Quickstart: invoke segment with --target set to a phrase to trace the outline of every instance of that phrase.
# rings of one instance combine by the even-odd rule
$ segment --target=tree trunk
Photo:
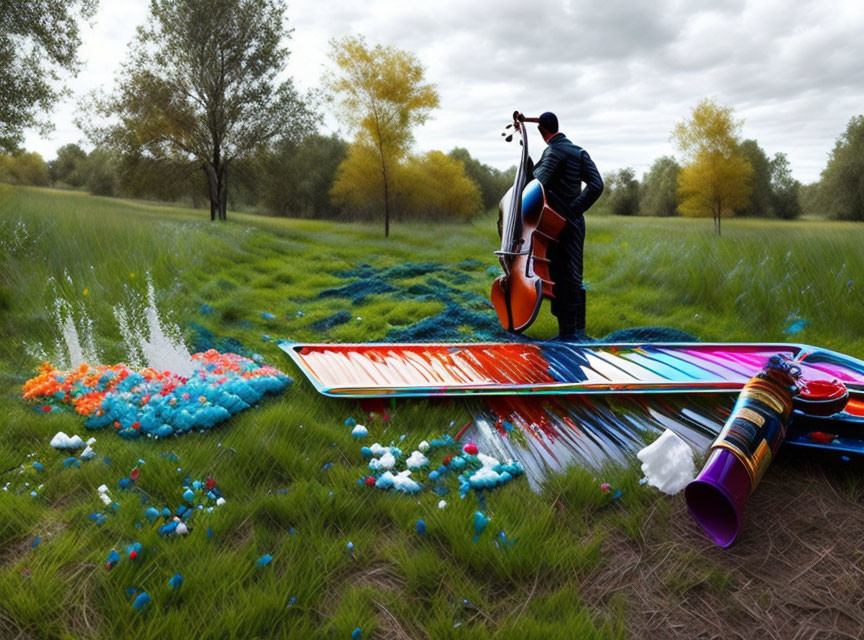
[[[718,237],[721,236],[721,229],[722,207],[722,201],[718,201],[715,206],[714,211],[715,233]]]
[[[202,168],[207,179],[208,189],[208,196],[210,204],[210,220],[215,222],[218,210],[218,191],[216,174],[212,166],[206,163]]]
[[[390,221],[389,200],[388,185],[385,171],[384,180],[384,194],[385,216],[385,238],[389,237],[389,225]]]
[[[219,213],[219,218],[222,222],[227,220],[227,185],[228,183],[227,168],[224,164],[220,169],[219,192],[219,204],[220,208]]]
[[[379,154],[381,159],[383,183],[385,218],[385,238],[389,237],[389,225],[390,221],[389,200],[389,194],[387,174],[386,164],[384,154],[383,147],[379,144]]]

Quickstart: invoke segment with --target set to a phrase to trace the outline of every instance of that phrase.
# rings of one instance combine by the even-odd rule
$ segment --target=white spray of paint
[[[92,322],[82,310],[83,320],[80,324],[81,332],[76,324],[72,306],[62,298],[55,301],[55,310],[57,322],[61,338],[57,342],[57,352],[58,358],[63,368],[76,368],[84,363],[95,365],[100,363],[98,354],[93,336]]]
[[[130,367],[139,367],[143,365],[161,371],[168,370],[185,377],[191,376],[194,370],[194,365],[190,358],[190,353],[183,341],[179,328],[163,320],[160,316],[155,300],[155,293],[152,281],[148,281],[147,303],[143,310],[136,314],[133,309],[119,305],[114,308],[114,315],[125,343]],[[129,319],[138,317],[144,321],[135,323]]]
[[[155,300],[155,293],[152,281],[148,281],[146,304],[117,305],[113,310],[127,354],[127,364],[133,368],[149,367],[161,371],[167,370],[184,377],[191,376],[195,368],[178,327],[161,319]],[[74,310],[72,304],[59,297],[55,302],[56,318],[60,336],[56,341],[57,367],[64,369],[75,368],[85,363],[95,366],[101,363],[95,344],[93,324],[82,304]]]

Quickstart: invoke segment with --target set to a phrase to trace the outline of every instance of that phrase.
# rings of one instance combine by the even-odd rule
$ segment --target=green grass
[[[471,520],[477,501],[448,496],[449,507],[439,512],[435,494],[411,498],[358,488],[363,461],[343,422],[348,415],[362,416],[356,403],[320,398],[302,377],[285,393],[209,432],[161,442],[126,442],[109,433],[94,433],[101,459],[67,470],[47,442],[57,430],[86,435],[76,415],[38,415],[20,399],[20,388],[38,363],[31,353],[52,350],[56,334],[52,305],[58,296],[77,304],[92,318],[105,362],[124,357],[112,307],[145,290],[148,273],[157,291],[157,303],[181,328],[197,322],[219,335],[236,338],[296,378],[287,358],[261,335],[298,340],[369,341],[442,310],[443,304],[374,295],[356,307],[340,298],[314,299],[321,290],[345,284],[335,273],[367,263],[377,268],[427,260],[452,266],[470,258],[484,266],[468,271],[461,289],[487,296],[497,241],[491,217],[466,225],[397,225],[386,241],[380,225],[273,219],[231,213],[228,224],[209,224],[204,212],[48,190],[0,188],[0,474],[0,485],[45,484],[38,499],[0,491],[0,637],[89,638],[347,637],[359,625],[367,637],[491,638],[624,638],[628,609],[639,605],[618,598],[599,608],[583,599],[588,577],[603,559],[603,543],[615,534],[633,541],[662,538],[669,524],[670,504],[638,484],[638,469],[611,469],[601,478],[623,489],[622,499],[609,504],[591,474],[576,468],[553,479],[539,496],[519,481],[489,496],[490,532],[474,544]],[[586,253],[590,330],[595,336],[637,325],[668,325],[707,340],[802,341],[863,357],[864,226],[844,223],[728,221],[722,238],[713,237],[710,221],[589,217]],[[86,515],[103,508],[94,490],[103,482],[111,486],[143,458],[141,484],[156,504],[177,504],[180,476],[215,476],[229,503],[213,515],[214,538],[208,542],[200,525],[184,539],[159,540],[154,531],[134,529],[141,510],[137,495],[122,495],[118,512],[99,528]],[[407,434],[403,450],[467,420],[464,407],[415,401],[399,403],[389,423],[369,422],[372,441],[389,442]],[[696,552],[677,554],[661,581],[672,594],[705,588],[720,598],[737,578]],[[109,574],[102,566],[109,550],[133,541],[160,549],[137,566],[126,561]],[[309,325],[346,308],[354,319],[321,335]],[[135,613],[123,592],[130,587],[147,590],[154,600],[145,614]],[[549,338],[556,330],[545,310],[530,334]],[[797,317],[810,323],[800,334],[785,338],[782,331]],[[517,544],[498,548],[491,538],[500,529]],[[265,552],[274,557],[272,566],[258,570],[254,561]],[[420,538],[413,530],[417,518],[426,519],[428,534]],[[166,584],[177,571],[185,580],[175,593]],[[28,467],[34,458],[46,465],[41,475]],[[44,541],[33,550],[28,543],[38,535]],[[173,449],[177,463],[161,456]]]

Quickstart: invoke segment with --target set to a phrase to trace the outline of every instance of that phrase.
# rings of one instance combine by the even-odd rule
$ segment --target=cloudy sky
[[[563,132],[590,152],[602,172],[630,165],[641,175],[659,155],[675,153],[669,141],[670,130],[702,98],[708,96],[733,107],[744,122],[744,137],[756,139],[768,153],[787,152],[795,175],[804,182],[816,180],[835,141],[853,115],[864,113],[864,3],[859,0],[656,0],[650,3],[624,0],[535,0],[529,3],[506,0],[440,0],[419,5],[398,0],[289,0],[288,16],[293,32],[289,72],[302,89],[317,87],[326,68],[329,38],[363,33],[369,41],[411,50],[418,56],[441,95],[441,107],[432,120],[416,132],[417,148],[424,150],[464,146],[485,163],[504,168],[514,163],[517,151],[499,136],[514,108],[533,115],[546,110],[557,112]],[[55,109],[56,130],[51,137],[30,134],[24,145],[50,159],[59,145],[82,140],[73,122],[77,97],[93,89],[109,88],[136,25],[147,18],[147,0],[104,0],[93,26],[84,30],[83,71],[70,83],[75,94]],[[541,140],[536,134],[530,139],[534,155],[540,152]],[[338,123],[330,116],[325,128],[338,130]]]

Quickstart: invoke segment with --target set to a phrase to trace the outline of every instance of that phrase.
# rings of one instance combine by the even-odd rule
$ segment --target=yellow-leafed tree
[[[467,220],[483,209],[480,187],[466,173],[463,163],[440,151],[432,151],[420,156],[411,156],[398,170],[399,199],[405,210],[415,217],[426,219],[454,217]]]
[[[355,140],[348,148],[346,157],[338,167],[330,193],[332,200],[337,204],[356,211],[369,212],[373,210],[380,210],[384,203],[384,194],[382,190],[382,173],[379,153],[371,144]],[[396,171],[396,164],[391,162],[388,168],[388,188],[392,185]]]
[[[716,234],[721,235],[721,217],[734,215],[735,211],[748,205],[752,187],[753,168],[740,150],[740,133],[742,122],[734,118],[734,113],[731,107],[722,106],[712,99],[704,99],[694,109],[689,119],[677,124],[673,130],[672,139],[685,156],[685,163],[678,177],[678,190],[679,209],[683,215],[696,217],[713,216]]]
[[[383,205],[385,220],[385,236],[389,235],[390,216],[394,193],[393,189],[394,173],[399,162],[407,153],[413,140],[412,128],[426,121],[431,110],[438,106],[439,100],[435,85],[425,82],[423,67],[413,54],[392,47],[368,46],[362,37],[348,37],[331,42],[330,58],[335,64],[335,72],[325,77],[324,84],[330,94],[338,99],[344,119],[357,134],[345,163],[354,163],[340,172],[332,192],[335,200],[344,204],[357,204],[351,182],[352,177],[369,178],[373,165],[377,176],[378,196],[371,202]],[[361,168],[359,164],[365,162],[371,166]]]

